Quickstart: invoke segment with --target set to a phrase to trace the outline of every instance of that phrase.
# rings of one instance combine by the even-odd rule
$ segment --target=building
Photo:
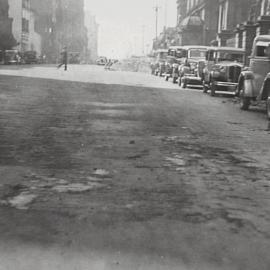
[[[248,57],[251,53],[254,38],[258,35],[270,34],[270,0],[251,0],[246,8],[247,10],[247,14],[245,14],[245,18],[234,27],[232,37],[226,40],[226,45],[231,45],[240,48],[245,48]]]
[[[153,44],[153,48],[154,50],[161,49],[166,49],[170,46],[178,45],[179,43],[177,28],[175,27],[164,27],[163,31],[160,33],[158,37],[154,40]]]
[[[35,24],[35,28],[41,37],[41,54],[43,55],[47,62],[52,63],[58,62],[60,57],[60,53],[65,46],[68,50],[73,55],[80,55],[78,62],[82,61],[85,59],[87,51],[87,31],[84,22],[84,0],[30,0],[31,7],[37,15]]]
[[[17,44],[17,42],[14,37],[12,33],[12,25],[13,19],[9,17],[9,5],[8,0],[0,0],[0,51],[8,49],[10,49]],[[2,53],[0,53],[0,61],[2,61]]]
[[[218,0],[177,0],[177,11],[178,15],[177,21],[177,25],[179,37],[179,45],[209,45],[212,40],[216,39],[216,35],[217,31],[218,23],[219,10],[218,9],[219,5]]]
[[[22,52],[31,50],[35,50],[39,55],[41,52],[41,38],[39,34],[35,30],[35,22],[36,16],[35,12],[31,9],[30,0],[9,0],[9,17],[13,19],[12,24],[12,33],[17,42],[13,49],[17,49]]]
[[[85,14],[85,25],[87,29],[87,35],[88,39],[87,48],[87,58],[86,62],[91,63],[92,63],[97,60],[98,56],[98,33],[99,25],[97,24],[95,16],[94,16],[88,11],[86,11]]]
[[[217,39],[220,46],[236,46],[234,38],[235,36],[235,28],[243,22],[248,21],[249,16],[250,12],[250,8],[254,1],[252,0],[219,0],[219,9],[218,32]]]
[[[56,33],[55,29],[56,21],[56,0],[30,0],[30,4],[31,8],[36,14],[35,23],[34,27],[36,32],[40,35],[41,39],[41,54],[46,62],[52,63],[56,62],[58,56],[58,52],[56,42]]]

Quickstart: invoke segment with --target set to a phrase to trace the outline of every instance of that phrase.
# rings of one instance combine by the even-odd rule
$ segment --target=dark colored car
[[[166,80],[170,80],[168,79],[172,77],[173,83],[176,83],[179,77],[179,67],[181,63],[181,58],[185,57],[184,56],[183,54],[184,50],[183,51],[182,46],[172,46],[168,48],[167,65],[165,77]]]
[[[238,84],[238,79],[244,65],[245,59],[245,53],[244,49],[240,49],[232,47],[209,47],[206,54],[206,62],[202,77],[203,77],[203,87],[205,94],[209,89],[211,96],[214,96],[217,91],[225,91],[235,93],[236,88]]]
[[[163,76],[165,74],[166,68],[166,64],[165,64],[167,56],[168,56],[168,50],[164,49],[160,49],[154,52],[155,61],[155,65],[154,63],[155,69],[154,74],[158,76]]]
[[[199,46],[193,45],[195,46],[183,46],[183,54],[182,63],[179,68],[179,84],[182,88],[186,88],[188,85],[197,86],[201,86],[202,84],[202,72],[205,65],[207,46]]]
[[[238,85],[237,89],[236,94],[240,99],[240,108],[243,110],[248,110],[251,104],[256,104],[259,102],[266,102],[267,116],[270,121],[270,35],[262,35],[255,38],[253,46],[252,53],[250,59],[250,64],[247,70],[243,70],[239,77]]]
[[[37,64],[38,62],[37,52],[35,51],[27,51],[25,52],[24,52],[23,56],[23,60],[25,64]]]

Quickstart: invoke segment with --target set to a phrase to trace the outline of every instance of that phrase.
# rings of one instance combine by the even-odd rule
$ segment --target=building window
[[[28,20],[24,18],[22,18],[22,31],[25,32],[29,33],[29,20]]]
[[[222,2],[219,7],[219,32],[223,31],[221,30],[226,30],[227,28],[228,11],[228,4],[229,6],[228,0],[223,2]]]
[[[22,3],[22,7],[26,9],[30,9],[30,1],[28,0],[23,0]]]

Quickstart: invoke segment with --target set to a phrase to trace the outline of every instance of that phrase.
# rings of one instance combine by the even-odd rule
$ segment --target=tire
[[[174,84],[177,83],[177,78],[175,77],[173,77],[173,82]]]
[[[215,96],[216,88],[216,86],[214,82],[211,83],[210,94],[211,96]]]
[[[165,76],[165,81],[168,81],[169,79],[169,77],[167,76]]]
[[[251,99],[249,97],[245,97],[244,94],[245,92],[244,85],[242,85],[242,89],[240,89],[239,93],[240,105],[240,109],[243,110],[248,110],[251,102]]]
[[[266,103],[267,117],[270,122],[270,95],[269,93]]]

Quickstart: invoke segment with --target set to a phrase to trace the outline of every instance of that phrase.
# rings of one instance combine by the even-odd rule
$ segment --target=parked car
[[[5,50],[4,53],[4,64],[8,65],[11,64],[19,64],[21,63],[21,59],[22,59],[18,50]]]
[[[238,84],[238,79],[244,65],[245,59],[245,50],[232,47],[209,47],[206,54],[206,64],[202,74],[203,80],[203,88],[205,93],[210,89],[211,96],[214,96],[217,91],[228,91],[234,93]]]
[[[68,60],[69,64],[80,64],[80,52],[68,52]]]
[[[156,60],[155,61],[155,66],[156,68],[154,74],[157,76],[163,76],[165,74],[166,64],[165,66],[166,59],[168,55],[168,50],[166,49],[158,49],[158,50],[154,52],[154,56]]]
[[[96,60],[96,64],[99,65],[105,65],[107,63],[108,59],[105,57],[101,56]]]
[[[205,66],[206,54],[208,46],[198,46],[194,45],[192,46],[183,46],[183,50],[182,54],[183,54],[181,67],[180,65],[179,70],[179,82],[178,80],[179,86],[186,89],[187,85],[202,85],[202,72]]]
[[[23,53],[23,62],[26,64],[36,64],[38,63],[37,52],[35,51],[27,51]]]
[[[237,89],[236,94],[240,99],[240,108],[243,110],[248,110],[250,105],[255,101],[258,102],[266,102],[267,116],[270,121],[270,35],[262,35],[257,37],[256,37],[253,44],[252,53],[250,57],[250,62],[248,70],[243,70],[239,77],[238,85]]]
[[[168,50],[167,64],[167,68],[165,76],[165,79],[168,80],[171,78],[173,79],[173,83],[176,83],[179,77],[179,66],[181,63],[181,58],[183,57],[183,53],[184,51],[182,48],[182,46],[170,46]]]

